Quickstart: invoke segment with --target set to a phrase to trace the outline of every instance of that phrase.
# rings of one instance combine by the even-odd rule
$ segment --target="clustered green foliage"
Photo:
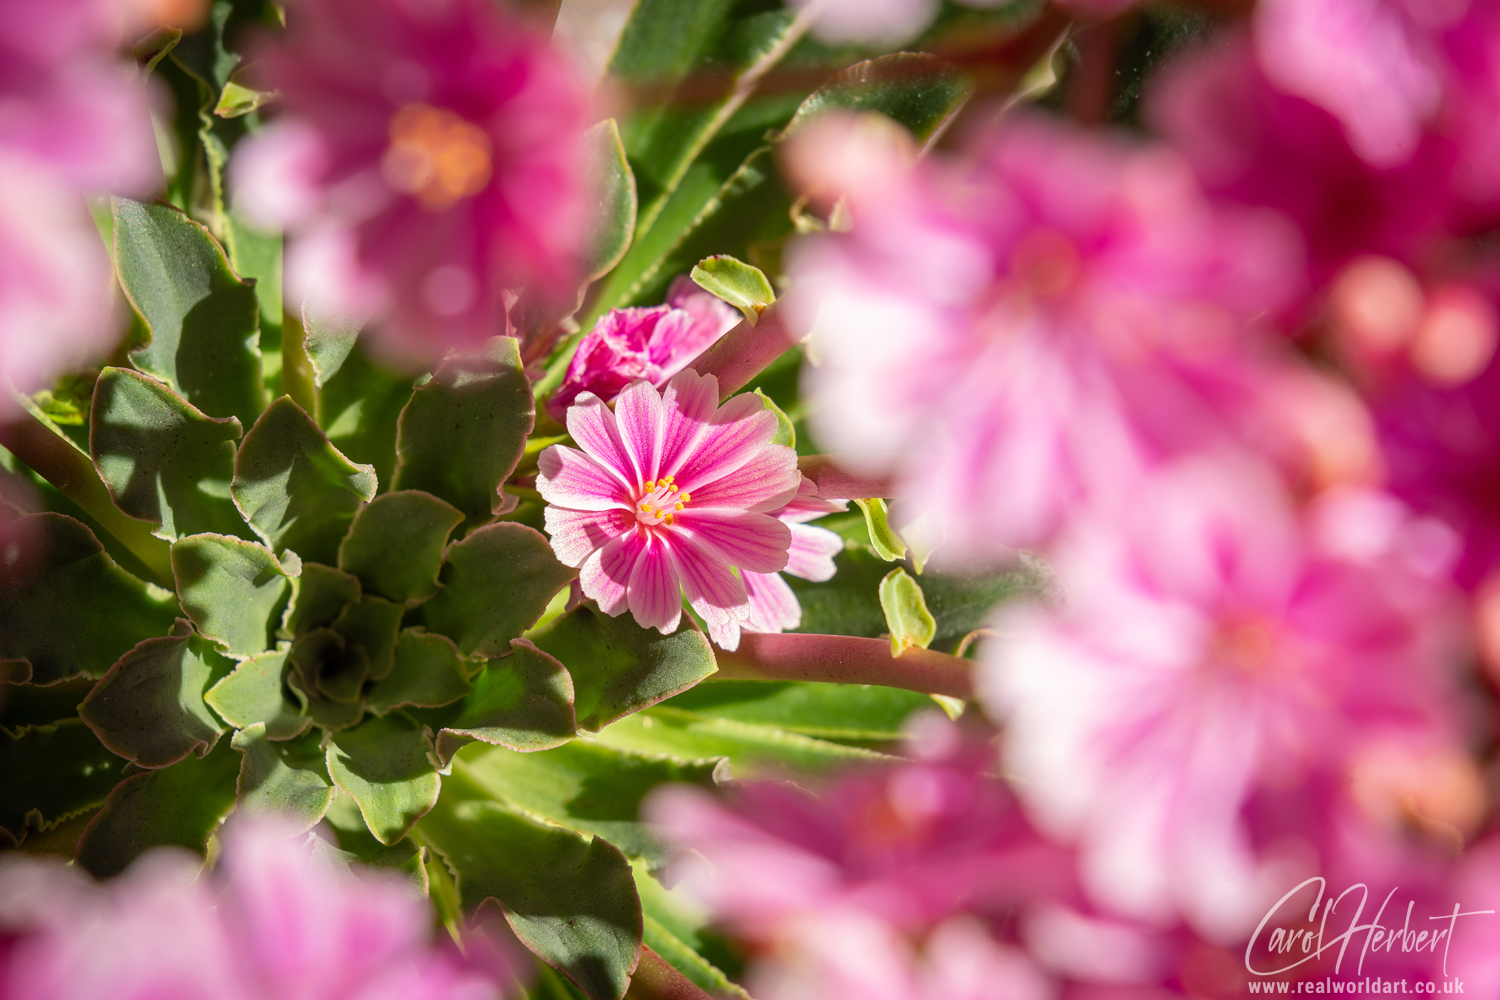
[[[279,237],[250,229],[224,203],[222,171],[234,139],[257,126],[261,96],[235,80],[234,26],[275,21],[274,5],[258,0],[217,0],[202,32],[154,37],[140,55],[178,98],[170,204],[115,200],[107,217],[118,276],[136,325],[113,363],[30,400],[24,451],[49,512],[22,514],[0,497],[0,678],[0,844],[69,855],[98,877],[116,874],[149,848],[169,844],[203,852],[230,811],[273,812],[334,830],[338,857],[405,871],[450,923],[495,899],[525,944],[568,977],[543,986],[599,999],[623,996],[643,940],[705,989],[733,994],[734,955],[649,876],[665,859],[638,816],[642,797],[665,781],[712,785],[727,774],[789,774],[879,757],[908,714],[932,700],[909,691],[810,684],[702,681],[716,670],[711,645],[691,624],[668,637],[563,601],[574,572],[553,558],[527,478],[548,438],[534,438],[536,399],[561,377],[566,348],[533,386],[512,338],[498,338],[414,381],[372,363],[351,331],[282,314]],[[969,85],[926,55],[892,55],[864,62],[801,39],[792,11],[746,0],[639,0],[611,68],[622,82],[654,96],[618,125],[607,122],[593,134],[605,189],[593,287],[578,318],[583,329],[610,307],[659,302],[668,280],[715,253],[757,261],[776,279],[779,248],[802,221],[773,164],[774,143],[829,106],[884,111],[925,141],[966,101]],[[898,632],[898,644],[952,649],[993,604],[1036,583],[1026,572],[970,579],[906,576],[880,508],[868,531],[859,512],[830,523],[852,541],[829,584],[797,582],[806,630],[869,636]],[[796,355],[770,369],[759,382],[794,443]]]

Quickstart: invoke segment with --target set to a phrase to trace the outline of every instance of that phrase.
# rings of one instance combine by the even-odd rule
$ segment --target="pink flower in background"
[[[24,392],[42,388],[62,370],[82,365],[107,352],[121,332],[110,298],[112,277],[107,256],[85,205],[86,197],[114,193],[140,195],[160,185],[162,174],[150,118],[150,90],[133,67],[115,54],[125,42],[123,10],[102,0],[61,0],[40,4],[0,0],[0,376]],[[0,412],[13,405],[7,392],[0,395]]]
[[[1010,546],[1045,542],[1072,506],[1101,495],[1116,495],[1157,458],[1242,436],[1244,416],[1256,425],[1261,362],[1243,332],[1251,319],[1286,304],[1297,290],[1302,269],[1295,232],[1266,214],[1216,209],[1200,195],[1185,165],[1168,151],[1090,135],[1025,117],[984,138],[962,164],[921,164],[907,177],[896,166],[848,191],[853,230],[807,239],[794,250],[788,306],[811,336],[819,364],[807,370],[815,434],[852,467],[897,474],[908,521],[922,514],[959,543],[939,551],[938,559],[976,561],[997,558]],[[838,191],[837,176],[822,187]]]
[[[699,288],[691,279],[681,275],[671,284],[664,306],[613,310],[603,316],[579,343],[561,385],[547,403],[547,409],[557,420],[563,420],[567,409],[581,392],[589,391],[608,403],[630,382],[643,378],[659,388],[740,321],[740,312],[717,297]]]
[[[613,617],[629,609],[640,626],[671,634],[680,622],[682,593],[708,625],[711,637],[727,650],[737,647],[738,625],[751,615],[746,587],[731,570],[771,574],[786,567],[792,532],[773,515],[796,496],[801,478],[792,449],[771,443],[777,420],[754,394],[742,394],[718,406],[718,379],[687,370],[676,375],[661,392],[643,379],[630,384],[618,396],[614,413],[593,393],[583,392],[567,412],[567,428],[582,450],[554,445],[540,455],[537,489],[548,503],[544,518],[555,554],[564,564],[579,568],[582,593]]]
[[[154,1000],[207,997],[237,1000],[492,1000],[500,995],[498,969],[483,971],[449,947],[431,947],[428,905],[408,886],[370,871],[357,878],[279,826],[236,821],[227,828],[223,861],[211,875],[200,875],[201,859],[167,849],[143,856],[119,879],[97,888],[73,870],[13,855],[0,866],[0,994],[42,1000]]]
[[[1084,884],[1098,906],[1159,923],[1179,916],[1208,938],[1228,942],[1251,929],[1266,905],[1307,873],[1340,861],[1334,838],[1354,800],[1366,816],[1400,825],[1405,807],[1448,829],[1472,829],[1484,798],[1480,779],[1463,752],[1447,667],[1456,651],[1453,595],[1443,583],[1456,547],[1450,532],[1433,522],[1413,519],[1391,498],[1364,490],[1329,494],[1299,522],[1273,474],[1247,457],[1202,457],[1161,470],[1112,523],[1075,521],[1056,558],[1065,607],[1002,610],[986,649],[982,697],[1005,734],[1005,760],[1031,816],[1047,833],[1079,843]],[[1420,789],[1437,775],[1452,773],[1452,794],[1426,798]],[[1277,834],[1258,842],[1250,821]],[[1299,799],[1291,789],[1317,788]]]
[[[828,501],[817,497],[814,485],[804,478],[795,498],[774,515],[791,529],[791,541],[785,573],[814,582],[826,581],[834,576],[836,569],[833,559],[843,548],[843,539],[834,532],[804,523],[828,514],[847,510],[847,501]],[[749,616],[743,623],[731,622],[728,626],[732,644],[724,648],[736,648],[739,631],[774,633],[797,628],[801,622],[801,606],[795,594],[779,573],[766,574],[742,571],[740,575],[749,600]]]
[[[541,303],[558,304],[575,294],[585,221],[585,198],[580,151],[587,114],[582,88],[565,59],[490,0],[307,0],[289,11],[286,41],[263,58],[264,83],[280,92],[285,114],[260,134],[247,138],[236,154],[231,177],[242,209],[262,224],[287,228],[287,286],[317,314],[368,317],[383,323],[386,349],[425,358],[507,332],[507,294],[522,290]]]

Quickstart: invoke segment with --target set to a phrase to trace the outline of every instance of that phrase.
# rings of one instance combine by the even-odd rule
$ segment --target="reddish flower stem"
[[[747,321],[742,321],[686,366],[702,374],[714,374],[719,382],[721,402],[740,390],[785,352],[798,344],[798,339],[785,327],[780,308],[773,303],[761,313],[757,324],[753,326]]]
[[[880,476],[861,476],[837,465],[837,455],[812,455],[799,458],[798,465],[802,475],[816,485],[819,497],[826,499],[860,499],[889,497],[894,495],[894,483],[890,477]]]
[[[768,634],[742,633],[739,648],[733,652],[716,650],[719,680],[747,679],[805,681],[877,685],[960,698],[973,697],[972,669],[973,661],[943,653],[917,648],[908,649],[898,658],[891,656],[888,640],[820,634]]]
[[[711,996],[696,985],[646,944],[642,944],[639,961],[625,995],[628,1000],[712,1000]]]

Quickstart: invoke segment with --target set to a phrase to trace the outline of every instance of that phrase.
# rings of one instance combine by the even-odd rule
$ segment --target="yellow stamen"
[[[674,515],[671,513],[667,513],[665,517],[665,523],[670,527],[673,523],[674,519]]]
[[[655,490],[656,486],[656,481],[647,481],[644,485],[644,487],[647,492],[651,492]]]
[[[643,503],[640,508],[641,510],[649,515],[656,513],[651,505]]]
[[[686,503],[690,501],[690,494],[684,492],[680,494],[679,499],[681,503]]]
[[[678,512],[684,509],[684,503],[679,501],[675,504],[675,508]]]

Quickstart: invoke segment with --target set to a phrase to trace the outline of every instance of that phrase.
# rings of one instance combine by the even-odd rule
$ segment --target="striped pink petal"
[[[602,511],[572,510],[550,505],[544,510],[544,521],[556,557],[566,565],[577,568],[594,552],[631,529],[633,518],[629,512],[616,509]]]
[[[584,594],[598,603],[601,611],[613,617],[623,612],[628,607],[628,584],[636,562],[645,547],[645,541],[634,531],[614,538],[586,559],[580,567],[579,580]]]
[[[539,455],[537,489],[549,504],[581,511],[601,511],[613,508],[629,510],[633,498],[629,486],[619,474],[607,468],[583,452],[568,447],[550,447]]]
[[[764,573],[779,571],[785,567],[791,539],[790,528],[777,519],[764,514],[720,508],[701,509],[689,508],[677,517],[677,535],[744,571]]]
[[[802,478],[797,468],[795,451],[785,446],[770,445],[733,473],[706,485],[690,489],[695,506],[734,508],[759,512],[776,512],[795,496]]]
[[[581,448],[601,466],[609,470],[623,482],[634,485],[641,481],[639,471],[621,439],[615,414],[595,395],[586,392],[580,394],[568,410],[566,422],[569,432]]]
[[[665,423],[662,400],[656,389],[646,380],[638,380],[625,388],[616,398],[615,413],[621,441],[643,480],[655,480],[661,469],[660,457],[662,452]]]
[[[671,634],[677,627],[681,613],[680,587],[669,545],[662,539],[650,539],[637,559],[628,584],[630,610],[638,624],[645,628],[655,627],[663,634]]]
[[[843,539],[833,531],[797,523],[789,524],[792,538],[785,572],[803,579],[818,582],[828,580],[834,576],[836,569],[833,559],[844,547]]]
[[[760,399],[752,394],[742,394],[731,399],[718,409],[691,444],[673,462],[673,456],[664,456],[663,468],[675,477],[684,489],[691,492],[734,472],[751,460],[761,449],[768,447],[776,426],[775,416],[766,409]]]
[[[716,608],[741,621],[748,614],[747,599],[742,582],[730,570],[727,564],[715,553],[709,552],[690,542],[671,545],[670,550],[686,595],[696,610],[707,619],[712,616],[703,609],[707,607]]]
[[[740,574],[747,592],[750,613],[742,628],[747,631],[765,633],[777,633],[784,630],[797,628],[801,622],[801,607],[796,595],[780,574],[747,573]]]
[[[682,461],[718,410],[718,381],[713,375],[700,375],[689,368],[671,379],[662,395],[665,420],[663,435],[662,470],[672,472]]]

